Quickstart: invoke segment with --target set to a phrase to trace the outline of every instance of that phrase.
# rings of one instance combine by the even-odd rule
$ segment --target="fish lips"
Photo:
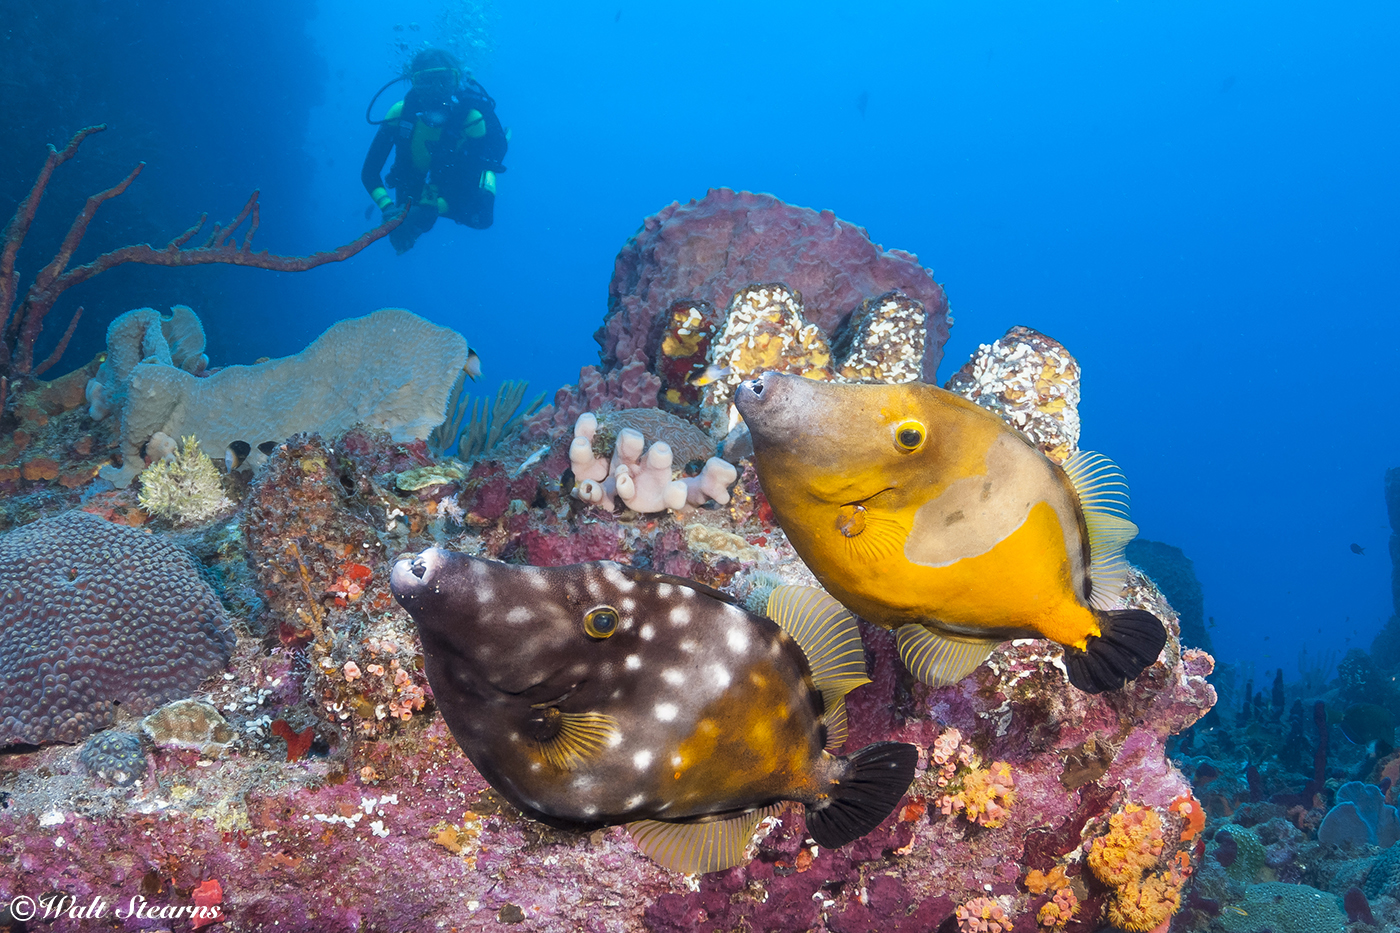
[[[741,383],[734,397],[734,403],[756,441],[760,438],[775,439],[775,435],[796,431],[801,425],[800,412],[805,406],[793,404],[800,392],[800,387],[793,384],[810,381],[799,377],[768,371],[756,377]]]

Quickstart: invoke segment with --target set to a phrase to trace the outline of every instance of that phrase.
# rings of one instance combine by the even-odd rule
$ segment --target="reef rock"
[[[228,366],[203,379],[190,370],[196,341],[189,334],[189,309],[180,307],[168,322],[148,308],[126,313],[109,327],[109,360],[88,387],[93,417],[115,412],[121,419],[123,467],[105,467],[100,475],[122,488],[142,469],[144,447],[157,432],[172,438],[194,436],[215,455],[239,439],[255,447],[305,431],[339,433],[360,422],[389,431],[396,440],[422,439],[444,420],[452,383],[467,362],[469,348],[463,336],[401,309],[382,309],[364,317],[339,321],[298,355],[245,366]],[[196,344],[203,351],[202,330]]]
[[[648,219],[619,252],[609,290],[609,310],[596,338],[602,346],[603,369],[610,370],[639,361],[655,372],[657,346],[675,301],[702,301],[725,308],[736,291],[751,284],[779,282],[800,293],[807,319],[829,336],[867,299],[895,290],[921,302],[928,313],[922,376],[932,382],[948,333],[948,305],[942,289],[913,254],[898,250],[886,250],[870,241],[864,229],[840,220],[831,212],[790,206],[769,195],[719,188],[685,205],[674,203]]]

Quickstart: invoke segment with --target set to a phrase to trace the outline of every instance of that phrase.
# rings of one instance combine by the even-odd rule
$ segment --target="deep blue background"
[[[491,231],[440,225],[402,258],[381,242],[353,261],[295,277],[228,269],[202,311],[216,364],[295,352],[334,320],[397,304],[463,331],[482,354],[490,379],[523,378],[550,392],[593,361],[614,255],[647,214],[716,186],[765,191],[867,227],[875,242],[916,252],[947,290],[956,320],[941,378],[1014,323],[1032,326],[1062,341],[1083,363],[1083,444],[1116,458],[1128,474],[1143,535],[1184,547],[1203,581],[1218,658],[1296,670],[1298,652],[1366,647],[1391,612],[1381,474],[1399,463],[1400,254],[1400,8],[1391,2],[1327,4],[1268,2],[907,3],[714,5],[686,14],[627,3],[501,3],[494,8],[494,53],[476,66],[514,137]],[[263,246],[303,252],[348,241],[368,227],[357,170],[373,130],[362,119],[369,95],[394,73],[392,39],[431,40],[438,3],[253,4],[251,12],[179,6],[181,55],[159,63],[161,113],[214,107],[221,118],[181,142],[187,178],[239,192],[264,187]],[[243,198],[211,189],[187,210],[232,214]],[[270,93],[246,77],[271,67],[283,76],[275,106],[250,119]],[[254,152],[239,164],[188,159],[192,147],[224,152]],[[132,74],[149,72],[153,49],[135,49]]]

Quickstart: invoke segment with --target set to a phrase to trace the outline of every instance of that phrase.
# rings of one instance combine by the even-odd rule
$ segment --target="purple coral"
[[[0,538],[0,726],[0,744],[74,742],[110,724],[116,702],[144,709],[181,697],[228,663],[235,639],[220,604],[189,552],[140,530],[114,524],[84,512],[71,512],[27,525]]]

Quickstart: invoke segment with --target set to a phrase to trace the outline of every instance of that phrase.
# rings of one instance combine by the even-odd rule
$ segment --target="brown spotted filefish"
[[[436,702],[459,745],[489,783],[527,816],[557,828],[584,831],[625,823],[644,852],[667,868],[687,872],[713,872],[740,863],[759,823],[794,801],[804,804],[807,831],[819,845],[835,849],[871,831],[893,810],[913,779],[918,749],[906,743],[878,742],[844,757],[833,754],[846,741],[845,693],[868,681],[857,623],[848,611],[818,589],[777,587],[766,606],[771,620],[743,610],[728,595],[693,581],[605,561],[550,569],[510,565],[435,548],[398,559],[390,576],[394,595],[416,621]]]

